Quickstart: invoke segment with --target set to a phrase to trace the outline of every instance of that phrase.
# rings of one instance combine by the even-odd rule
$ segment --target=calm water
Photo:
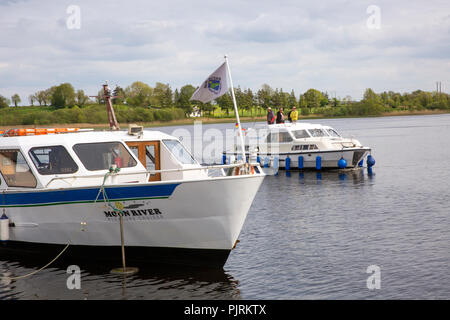
[[[67,265],[54,265],[26,279],[11,281],[10,277],[20,276],[40,268],[45,262],[0,259],[0,299],[450,299],[450,146],[450,115],[433,115],[428,116],[320,120],[310,121],[331,125],[343,134],[355,136],[364,144],[372,147],[376,165],[370,177],[365,169],[345,173],[325,172],[320,176],[313,172],[287,174],[283,171],[277,176],[267,176],[252,206],[240,237],[240,242],[221,271],[206,271],[180,268],[150,268],[125,279],[107,273],[112,266],[81,266],[81,290],[67,290]],[[366,268],[371,265],[378,265],[381,271],[381,289],[368,290]],[[203,129],[216,128],[222,131],[233,128],[233,124],[205,125]],[[171,134],[176,128],[193,132],[193,127],[167,127],[159,129]]]

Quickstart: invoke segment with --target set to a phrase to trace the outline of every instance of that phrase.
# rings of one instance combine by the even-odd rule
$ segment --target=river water
[[[370,176],[365,168],[346,172],[329,171],[318,174],[313,171],[301,173],[280,171],[278,175],[266,177],[256,197],[239,238],[240,242],[232,252],[223,270],[198,270],[190,268],[149,268],[125,279],[109,273],[110,268],[118,266],[81,265],[81,289],[68,290],[66,265],[55,264],[27,278],[15,280],[10,278],[33,272],[42,266],[43,262],[0,258],[0,299],[282,299],[450,299],[450,173],[449,164],[450,114],[440,115],[342,119],[323,119],[310,121],[329,125],[337,129],[343,136],[353,136],[372,149],[376,164]],[[166,133],[195,133],[192,126],[158,128]],[[203,130],[214,129],[223,133],[234,128],[234,124],[203,125]],[[203,162],[220,161],[220,154],[207,154]],[[192,143],[185,138],[184,143]],[[378,284],[374,289],[370,284]]]

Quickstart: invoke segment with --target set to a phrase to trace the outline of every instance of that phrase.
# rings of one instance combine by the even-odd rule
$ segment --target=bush
[[[309,108],[305,107],[307,108],[301,108],[301,115],[302,115],[306,116],[310,114]]]

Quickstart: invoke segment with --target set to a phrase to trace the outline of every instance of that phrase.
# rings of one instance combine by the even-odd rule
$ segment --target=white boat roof
[[[147,140],[178,139],[161,131],[145,130],[144,129],[142,139],[134,135],[129,135],[127,131],[94,131],[82,132],[84,131],[70,133],[18,136],[4,137],[0,137],[0,147],[15,147],[20,146],[25,147],[30,147],[46,145],[50,145],[67,144],[71,145],[79,143],[90,143],[114,141],[134,141]]]
[[[298,122],[296,123],[291,123],[273,124],[269,125],[267,124],[259,126],[256,127],[259,128],[266,128],[269,130],[278,130],[282,129],[293,130],[310,129],[319,128],[332,128],[329,126],[319,124],[303,122]],[[250,128],[248,129],[252,129],[254,128]]]

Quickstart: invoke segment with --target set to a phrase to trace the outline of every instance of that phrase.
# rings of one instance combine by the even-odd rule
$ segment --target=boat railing
[[[154,170],[150,170],[130,172],[117,172],[110,175],[113,176],[121,176],[141,174],[149,174],[168,173],[188,171],[210,170],[213,169],[226,169],[233,168],[242,167],[246,165],[255,166],[260,165],[257,163],[251,163],[249,164],[242,162],[237,163],[222,165],[211,165],[198,167],[180,168],[170,169]],[[93,175],[75,175],[60,177],[54,177],[46,184],[44,188],[46,188],[53,182],[58,180],[79,179],[100,178],[104,178],[106,174],[95,174]],[[73,185],[74,180],[70,185]]]

